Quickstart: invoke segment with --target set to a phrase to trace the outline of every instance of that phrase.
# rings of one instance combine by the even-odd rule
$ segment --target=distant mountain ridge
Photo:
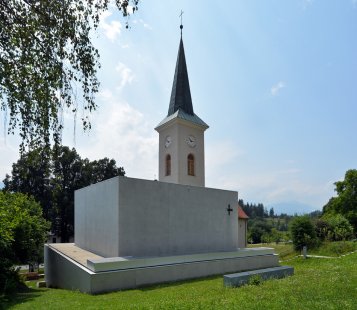
[[[322,206],[318,207],[303,203],[295,201],[291,201],[293,202],[282,202],[274,204],[268,205],[267,204],[267,209],[274,208],[274,210],[275,214],[279,214],[284,213],[290,215],[298,214],[299,215],[310,213],[317,210],[322,210]]]

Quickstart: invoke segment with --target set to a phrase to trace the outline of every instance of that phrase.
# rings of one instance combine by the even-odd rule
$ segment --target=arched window
[[[195,167],[194,158],[193,154],[189,154],[187,158],[188,175],[194,176],[195,174]]]
[[[166,155],[165,166],[165,175],[167,176],[171,175],[171,158],[170,154],[168,154]]]

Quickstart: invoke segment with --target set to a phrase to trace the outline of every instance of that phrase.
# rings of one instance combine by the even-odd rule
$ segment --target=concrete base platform
[[[207,253],[166,257],[148,257],[104,258],[80,248],[72,244],[45,244],[45,280],[48,287],[56,287],[74,290],[94,294],[139,287],[161,283],[170,282],[249,270],[259,269],[279,266],[278,256],[273,253],[273,249],[267,248],[242,249],[235,252],[225,252]]]
[[[238,287],[247,284],[251,278],[255,276],[259,276],[263,280],[278,278],[283,278],[294,274],[294,268],[289,266],[280,266],[278,267],[268,268],[237,273],[233,274],[225,275],[224,278],[224,285],[231,287]]]

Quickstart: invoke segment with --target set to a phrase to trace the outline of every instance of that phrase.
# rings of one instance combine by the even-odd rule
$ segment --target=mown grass
[[[290,259],[300,254],[299,252],[294,251],[292,243],[277,243],[279,244],[273,243],[269,243],[265,244],[254,244],[248,245],[248,248],[253,247],[251,248],[260,247],[270,247],[275,249],[275,253],[279,255],[279,259],[281,260],[285,260]]]
[[[221,276],[198,280],[163,285],[93,296],[81,293],[59,289],[40,289],[30,288],[28,292],[21,293],[10,299],[1,298],[2,308],[25,309],[290,309],[356,309],[357,291],[357,253],[340,258],[326,259],[319,259],[313,258],[304,260],[300,257],[287,263],[295,268],[295,275],[284,279],[267,281],[257,286],[249,285],[239,288],[225,288]]]
[[[339,241],[335,242],[324,242],[317,246],[313,248],[307,248],[307,255],[317,255],[322,256],[337,257],[350,252],[357,251],[357,242],[347,241]],[[248,247],[270,247],[275,249],[275,253],[279,255],[280,260],[285,261],[283,260],[288,260],[296,256],[302,254],[299,252],[294,250],[292,243],[286,243],[288,244],[282,243],[277,244],[275,243],[270,243],[266,244],[256,244],[248,245]]]
[[[317,255],[328,256],[337,257],[346,253],[350,252],[357,251],[357,242],[339,241],[337,242],[325,242],[323,243],[318,247],[308,250],[309,254],[313,255]]]

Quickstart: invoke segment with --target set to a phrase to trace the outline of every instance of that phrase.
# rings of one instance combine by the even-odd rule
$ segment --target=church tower
[[[182,24],[181,27],[181,35],[172,89],[168,113],[167,117],[159,123],[155,129],[159,134],[159,181],[205,187],[204,136],[204,132],[209,126],[194,113],[193,108],[189,83],[183,43],[182,36]]]

